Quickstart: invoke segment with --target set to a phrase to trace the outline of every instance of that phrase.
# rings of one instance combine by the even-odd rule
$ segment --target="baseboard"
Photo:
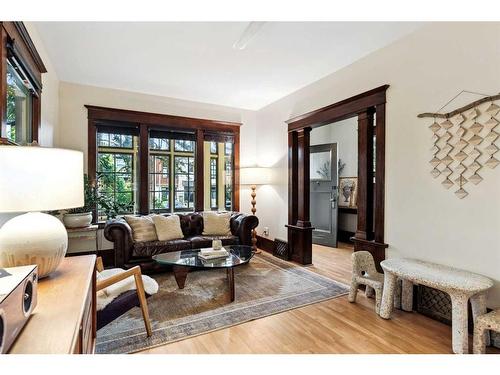
[[[351,238],[354,237],[355,233],[353,232],[342,230],[339,229],[338,232],[338,241],[348,243],[352,243]]]
[[[270,253],[273,253],[274,249],[274,241],[266,237],[261,236],[257,235],[257,247],[260,249]]]

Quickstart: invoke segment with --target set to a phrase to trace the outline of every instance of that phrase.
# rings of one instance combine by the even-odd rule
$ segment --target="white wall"
[[[325,125],[321,127],[313,129],[310,134],[310,141],[311,145],[337,143],[337,158],[345,165],[338,177],[350,177],[357,176],[358,165],[357,150],[358,150],[357,117],[353,117],[348,119]],[[350,232],[356,232],[357,226],[357,214],[339,212],[338,217],[338,229]]]
[[[463,89],[485,93],[498,93],[500,89],[500,23],[441,23],[431,24],[391,45],[373,53],[351,65],[308,86],[260,110],[257,114],[259,141],[257,145],[257,153],[260,159],[275,167],[278,181],[270,190],[268,196],[258,199],[259,215],[262,225],[270,226],[271,236],[286,237],[284,225],[287,220],[287,139],[285,120],[385,84],[392,85],[387,92],[386,184],[386,227],[385,239],[389,246],[388,257],[413,257],[467,269],[494,278],[496,285],[489,298],[489,307],[500,307],[500,168],[493,170],[486,168],[480,171],[484,181],[476,186],[466,185],[470,195],[461,201],[450,191],[445,190],[429,173],[431,135],[428,129],[429,121],[416,118],[418,113],[436,110]]]
[[[54,145],[58,128],[59,104],[59,80],[52,63],[48,55],[35,27],[29,22],[23,22],[47,70],[42,76],[42,82],[41,119],[41,127],[39,137],[39,141],[40,145],[50,147]],[[18,214],[0,214],[0,227],[8,220]]]
[[[59,131],[56,146],[84,151],[84,159],[86,165],[88,148],[87,137],[88,124],[86,104],[100,106],[157,113],[229,121],[234,121],[243,123],[240,129],[240,162],[242,166],[254,164],[255,147],[256,143],[255,138],[255,112],[208,104],[118,90],[61,82],[59,95],[60,99],[59,117],[61,125]],[[241,199],[241,207],[243,212],[250,212],[246,199]],[[243,198],[246,190],[241,193]]]

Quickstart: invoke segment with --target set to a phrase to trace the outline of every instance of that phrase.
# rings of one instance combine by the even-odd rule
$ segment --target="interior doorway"
[[[358,124],[356,116],[346,119],[313,128],[310,134],[310,210],[311,224],[314,228],[312,236],[312,244],[327,246],[333,248],[353,248],[353,238],[357,228],[358,148]]]
[[[311,134],[314,129],[352,118],[357,122],[357,175],[348,177],[357,177],[356,206],[345,207],[349,210],[356,208],[357,221],[356,230],[353,239],[355,251],[364,250],[368,251],[374,256],[377,267],[381,267],[379,262],[385,258],[385,251],[388,245],[384,241],[385,175],[385,117],[386,91],[389,86],[385,85],[288,120],[288,192],[288,244],[292,260],[305,264],[312,264],[313,226],[311,220],[311,182],[310,178]],[[343,189],[339,178],[339,189],[348,195],[352,195],[352,182],[347,181],[350,185]]]
[[[310,152],[311,173],[310,180],[310,201],[311,223],[314,228],[313,233],[313,243],[333,247],[337,246],[338,220],[338,207],[337,203],[338,191],[337,152],[337,143],[330,143],[328,144],[312,145]]]

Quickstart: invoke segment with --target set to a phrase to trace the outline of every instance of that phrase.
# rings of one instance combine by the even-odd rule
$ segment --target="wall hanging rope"
[[[429,127],[433,134],[433,146],[431,150],[433,156],[429,163],[432,167],[431,174],[436,179],[441,178],[441,183],[444,188],[449,189],[455,185],[459,188],[454,193],[461,200],[469,194],[463,187],[469,182],[475,185],[479,184],[483,179],[480,174],[481,170],[484,166],[494,169],[500,162],[494,155],[500,150],[496,143],[500,135],[498,126],[500,122],[497,118],[500,112],[500,106],[494,102],[500,100],[500,95],[489,95],[463,90],[451,99],[443,106],[434,113],[423,113],[418,115],[419,118],[433,118],[433,122]],[[464,93],[482,96],[484,97],[462,107],[447,113],[441,111]],[[444,119],[441,123],[436,119]]]

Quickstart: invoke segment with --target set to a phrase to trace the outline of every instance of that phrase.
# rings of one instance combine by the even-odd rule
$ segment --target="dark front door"
[[[337,161],[337,143],[332,144],[316,145],[310,147],[310,214],[312,226],[315,228],[313,232],[313,243],[333,247],[337,247],[337,230],[338,208],[337,204],[338,190]]]

